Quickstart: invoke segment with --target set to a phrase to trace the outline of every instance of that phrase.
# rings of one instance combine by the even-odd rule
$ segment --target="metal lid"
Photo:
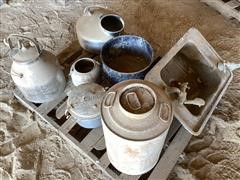
[[[85,119],[92,118],[99,116],[100,116],[100,110],[101,102],[105,94],[105,89],[101,85],[94,83],[90,83],[86,84],[83,84],[76,87],[70,92],[67,102],[67,106],[69,113],[75,117],[76,118],[81,118]]]
[[[132,140],[147,140],[152,139],[162,134],[166,130],[168,129],[173,118],[172,107],[169,100],[165,94],[163,90],[159,89],[156,85],[148,81],[140,80],[128,80],[119,83],[110,88],[107,93],[103,100],[101,108],[102,116],[104,122],[109,129],[114,133],[124,138]]]
[[[31,46],[27,47],[22,46],[21,48],[15,48],[10,51],[10,56],[14,61],[19,62],[30,62],[38,58],[39,56],[39,54],[35,47]]]
[[[32,39],[26,36],[21,35],[17,34],[10,34],[7,39],[7,40],[6,44],[10,47],[11,51],[10,52],[10,57],[16,62],[23,63],[27,63],[31,62],[35,60],[40,56],[41,52],[40,46]],[[10,39],[14,37],[20,39],[17,41],[18,47],[13,47],[12,40]]]

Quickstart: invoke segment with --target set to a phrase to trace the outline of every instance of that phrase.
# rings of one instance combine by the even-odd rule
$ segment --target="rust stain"
[[[127,147],[126,150],[126,154],[131,157],[135,157],[140,153],[138,151],[133,149],[129,147]]]

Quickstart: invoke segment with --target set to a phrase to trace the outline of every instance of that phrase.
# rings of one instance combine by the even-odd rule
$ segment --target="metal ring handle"
[[[39,45],[38,44],[37,42],[32,39],[26,36],[17,34],[10,34],[7,38],[5,43],[9,46],[10,49],[13,49],[13,46],[11,41],[11,37],[16,37],[26,39],[31,42],[33,43],[39,54],[40,56],[41,52],[41,49]]]
[[[103,9],[107,9],[107,7],[106,6],[98,5],[92,5],[85,7],[83,13],[83,15],[86,15],[87,13],[91,15],[93,14],[88,10],[91,8]]]

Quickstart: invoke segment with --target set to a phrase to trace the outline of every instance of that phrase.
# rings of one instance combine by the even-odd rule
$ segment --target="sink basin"
[[[161,88],[165,88],[165,92],[168,93],[169,97],[173,103],[174,113],[175,116],[190,133],[197,136],[201,133],[217,104],[226,90],[232,79],[232,73],[228,70],[224,72],[217,69],[217,64],[223,62],[221,58],[197,29],[191,28],[149,72],[145,77],[145,79],[156,84]],[[170,89],[181,89],[181,84],[185,83],[188,83],[185,93],[186,101],[180,103],[177,93],[170,93]],[[199,105],[187,103],[187,101],[196,99],[196,98],[201,100],[205,104]]]

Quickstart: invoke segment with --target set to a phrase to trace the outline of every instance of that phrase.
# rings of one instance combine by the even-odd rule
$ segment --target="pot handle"
[[[107,7],[106,6],[98,5],[91,5],[86,7],[85,7],[83,12],[83,16],[88,16],[86,15],[91,16],[92,15],[92,11],[91,13],[90,11],[91,8],[102,9],[107,9]]]
[[[41,49],[37,42],[30,38],[26,36],[17,34],[11,34],[7,37],[6,41],[3,42],[11,49],[12,49],[14,48],[12,44],[11,38],[14,37],[23,38],[21,39],[26,39],[34,44],[34,46],[38,52],[40,56],[41,52]]]
[[[66,119],[69,119],[71,116],[71,114],[70,114],[68,109],[66,109],[64,113],[64,114],[66,117]]]
[[[110,92],[106,95],[106,96],[104,100],[103,105],[105,108],[109,108],[112,107],[113,103],[114,104],[116,97],[116,92],[112,91]]]
[[[164,122],[168,122],[170,120],[171,116],[172,110],[171,106],[167,103],[163,102],[161,102],[159,107],[158,114],[158,115],[161,121],[162,120]]]

